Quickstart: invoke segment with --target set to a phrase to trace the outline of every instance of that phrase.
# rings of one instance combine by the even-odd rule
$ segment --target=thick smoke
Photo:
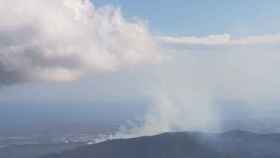
[[[134,20],[127,20],[123,18],[120,9],[108,6],[97,8],[94,7],[90,0],[30,0],[26,1],[18,0],[0,0],[0,84],[10,84],[40,80],[49,80],[60,81],[75,80],[85,73],[92,73],[108,71],[113,71],[139,64],[151,64],[159,61],[158,49],[153,38],[148,31],[142,22]]]
[[[160,37],[159,39],[165,49],[163,53],[168,53],[171,58],[168,62],[161,64],[158,70],[158,83],[155,87],[154,96],[154,103],[149,110],[141,126],[132,124],[130,128],[125,128],[116,136],[120,137],[131,137],[145,135],[154,135],[162,132],[175,131],[221,131],[233,129],[250,130],[260,132],[279,132],[280,126],[276,124],[280,119],[278,114],[280,110],[279,106],[280,78],[278,71],[280,64],[279,44],[280,40],[279,35],[271,35],[247,37],[235,39],[228,35],[213,35],[205,37]]]

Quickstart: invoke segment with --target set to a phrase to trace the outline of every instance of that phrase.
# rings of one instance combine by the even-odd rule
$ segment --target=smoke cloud
[[[170,60],[162,64],[158,70],[158,83],[155,87],[154,96],[154,103],[148,111],[146,116],[141,126],[130,125],[132,127],[121,131],[120,137],[150,135],[171,131],[191,131],[195,130],[204,131],[222,131],[232,129],[250,130],[261,132],[279,132],[280,126],[276,124],[280,119],[278,115],[280,109],[278,105],[280,102],[278,94],[280,93],[280,76],[277,69],[280,67],[279,40],[279,35],[270,35],[246,37],[235,39],[228,35],[213,35],[205,37],[162,37],[158,38],[165,49],[163,53],[169,54]]]
[[[76,80],[86,73],[95,73],[100,72],[113,71],[141,64],[151,64],[156,63],[161,59],[155,41],[147,29],[143,22],[135,20],[126,20],[122,15],[120,9],[109,6],[96,8],[90,0],[63,0],[59,1],[55,0],[30,0],[26,1],[16,0],[0,0],[0,85],[12,84],[25,82],[42,80],[61,81]]]

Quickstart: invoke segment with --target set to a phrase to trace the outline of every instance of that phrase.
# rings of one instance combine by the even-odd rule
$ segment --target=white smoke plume
[[[30,0],[26,1],[18,0],[0,0],[0,84],[11,84],[29,81],[44,80],[65,81],[78,79],[85,73],[92,73],[108,71],[113,71],[139,64],[150,64],[157,63],[160,59],[158,49],[152,36],[151,36],[144,23],[136,20],[126,20],[122,15],[120,9],[109,6],[96,8],[90,0]]]
[[[181,38],[171,37],[167,38],[163,37],[159,39],[165,49],[163,53],[167,53],[171,57],[169,61],[161,64],[158,70],[158,82],[153,93],[155,101],[149,110],[141,127],[133,124],[129,126],[132,128],[125,128],[116,136],[120,137],[130,137],[148,135],[152,135],[164,132],[175,131],[222,131],[232,129],[251,130],[261,132],[269,131],[280,132],[280,126],[276,124],[280,119],[279,115],[280,107],[277,105],[280,103],[279,94],[280,76],[278,72],[280,65],[280,60],[279,35],[270,35],[246,37],[237,39],[233,38],[229,35],[212,35],[205,37],[187,37]]]

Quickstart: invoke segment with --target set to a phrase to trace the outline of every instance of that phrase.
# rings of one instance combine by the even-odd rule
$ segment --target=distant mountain
[[[242,131],[231,131],[220,134],[194,133],[187,132],[173,133],[167,133],[154,136],[150,136],[128,139],[121,139],[108,141],[92,145],[80,147],[76,149],[63,152],[59,154],[50,154],[41,158],[280,158],[280,134],[259,134]]]
[[[72,149],[77,148],[77,147],[83,145],[80,143],[61,143],[59,144],[34,144],[16,145],[10,145],[5,147],[1,147],[0,150],[0,158],[34,158],[39,157],[45,155],[49,153],[58,153],[63,151]]]

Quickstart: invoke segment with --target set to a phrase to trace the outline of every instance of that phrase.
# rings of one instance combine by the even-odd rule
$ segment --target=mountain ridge
[[[240,131],[230,131],[222,133],[185,132],[165,133],[153,136],[145,136],[136,138],[111,140],[96,144],[77,148],[77,149],[65,151],[58,154],[52,154],[41,157],[42,158],[186,158],[184,157],[193,158],[212,158],[210,157],[220,158],[280,158],[280,151],[278,148],[280,145],[280,134],[261,134],[245,131]]]

